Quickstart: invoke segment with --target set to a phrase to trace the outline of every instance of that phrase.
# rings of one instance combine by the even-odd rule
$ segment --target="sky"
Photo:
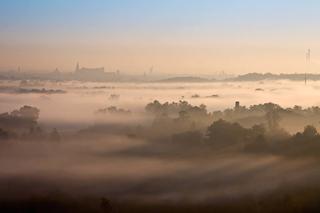
[[[311,72],[320,72],[320,29],[317,24],[320,19],[320,1],[315,0],[173,0],[0,0],[0,70],[15,69],[20,66],[22,70],[52,71],[56,68],[62,71],[73,71],[75,66],[78,61],[80,66],[97,67],[104,66],[107,71],[120,70],[127,73],[140,74],[148,70],[153,66],[155,71],[160,73],[195,74],[213,74],[222,71],[233,74],[252,72],[261,72],[284,73],[305,72],[306,66],[305,54],[308,48],[312,50],[311,65],[307,69]]]

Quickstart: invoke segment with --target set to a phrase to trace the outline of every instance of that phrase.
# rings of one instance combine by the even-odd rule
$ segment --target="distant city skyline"
[[[77,62],[89,67],[105,67],[106,71],[114,71],[119,70],[134,74],[140,74],[149,70],[153,65],[158,73],[208,74],[219,72],[223,70],[227,73],[237,74],[252,72],[293,73],[304,73],[306,68],[305,54],[308,49],[312,49],[312,57],[309,68],[310,72],[320,72],[320,30],[317,26],[320,15],[320,2],[315,0],[302,1],[298,0],[229,0],[225,1],[211,0],[110,0],[106,1],[92,0],[75,0],[71,1],[59,0],[2,0],[0,10],[0,70],[20,69],[25,70],[53,70],[57,68],[63,71],[73,71]]]

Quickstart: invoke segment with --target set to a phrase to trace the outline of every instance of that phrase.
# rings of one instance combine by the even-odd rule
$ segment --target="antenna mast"
[[[307,64],[305,75],[305,86],[307,83],[307,73],[309,70],[309,68],[311,60],[311,51],[312,50],[308,49],[306,55],[306,66]]]

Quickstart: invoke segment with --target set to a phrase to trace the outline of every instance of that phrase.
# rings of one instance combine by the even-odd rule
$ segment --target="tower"
[[[234,106],[235,111],[239,111],[240,107],[240,102],[238,101],[235,102],[235,108]]]
[[[310,62],[311,56],[311,51],[312,50],[308,49],[306,54],[306,58],[307,62]]]
[[[76,72],[80,70],[79,63],[80,62],[77,62],[75,72],[76,70]]]
[[[307,83],[307,72],[309,72],[310,63],[311,59],[311,51],[312,50],[308,49],[306,55],[306,65],[305,80],[305,86]]]

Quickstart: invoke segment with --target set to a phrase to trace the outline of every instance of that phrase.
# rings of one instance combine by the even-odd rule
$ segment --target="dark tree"
[[[241,141],[245,141],[248,137],[249,135],[249,131],[237,123],[230,123],[223,120],[219,120],[215,122],[208,128],[207,135],[208,136],[210,141],[216,143],[229,144],[233,144]]]
[[[302,135],[307,138],[312,138],[318,136],[318,134],[317,129],[313,126],[309,125],[305,127],[303,132]]]

